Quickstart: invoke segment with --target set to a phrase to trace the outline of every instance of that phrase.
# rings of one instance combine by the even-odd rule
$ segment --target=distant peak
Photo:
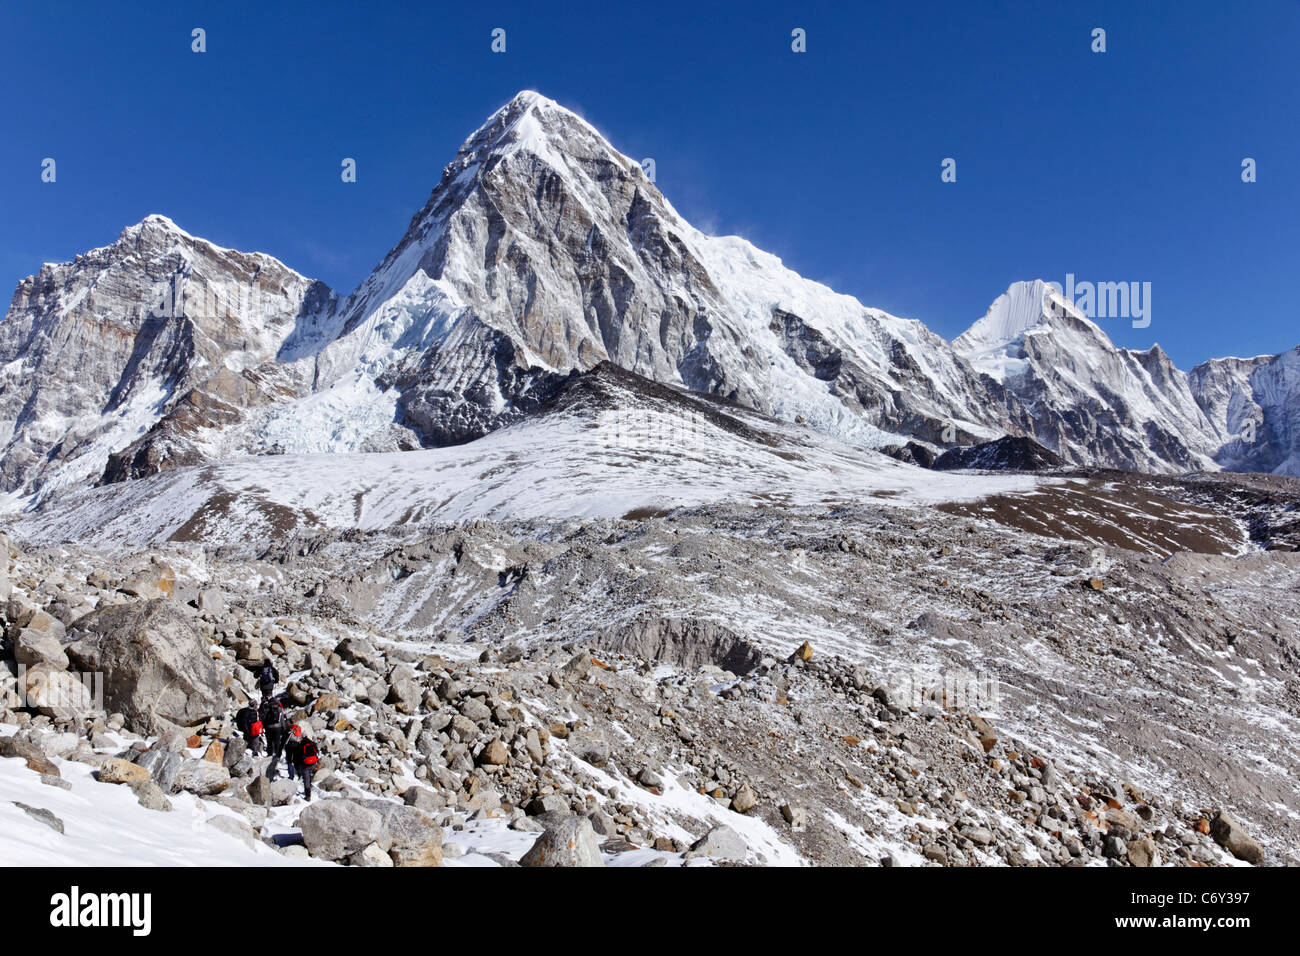
[[[540,105],[552,107],[559,107],[556,102],[534,90],[526,89],[516,93],[507,106],[514,106],[518,108],[527,108],[536,105]]]
[[[176,236],[190,239],[194,238],[167,216],[160,214],[149,214],[136,224],[125,227],[119,238],[124,239],[134,238],[147,231],[151,232],[160,231]]]

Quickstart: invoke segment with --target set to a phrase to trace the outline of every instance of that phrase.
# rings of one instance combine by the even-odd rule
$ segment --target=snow
[[[64,779],[72,785],[70,790],[44,784],[21,758],[0,758],[0,866],[257,866],[320,865],[319,861],[291,860],[262,842],[243,841],[211,826],[207,821],[217,815],[236,815],[230,810],[185,793],[168,797],[174,808],[170,813],[145,809],[127,786],[100,783],[92,777],[93,768],[85,764],[53,758]],[[65,833],[59,833],[16,806],[15,802],[50,811],[64,823]],[[19,728],[0,724],[0,735],[10,736]]]
[[[181,469],[138,481],[80,492],[16,521],[19,534],[46,539],[134,545],[167,539],[200,514],[198,535],[205,541],[240,540],[251,534],[283,533],[285,508],[303,526],[373,529],[484,518],[620,517],[639,509],[664,510],[726,501],[760,507],[775,505],[837,507],[869,499],[900,506],[964,500],[1037,487],[1042,479],[1015,475],[975,475],[928,471],[805,429],[753,419],[773,429],[767,444],[667,407],[651,406],[628,411],[568,411],[522,422],[460,446],[391,453],[261,456]]]

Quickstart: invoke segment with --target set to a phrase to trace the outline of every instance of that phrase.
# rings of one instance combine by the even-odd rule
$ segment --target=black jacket
[[[250,703],[238,711],[235,717],[235,726],[241,733],[248,734],[252,725],[259,719],[258,710]]]
[[[319,758],[319,747],[307,737],[300,738],[291,736],[285,746],[285,757],[299,769],[308,766],[303,762],[304,756],[304,745],[311,742],[315,749]]]

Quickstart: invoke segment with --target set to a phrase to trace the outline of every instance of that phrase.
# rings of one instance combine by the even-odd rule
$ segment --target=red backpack
[[[302,763],[308,766],[315,765],[318,761],[318,751],[316,745],[309,740],[302,741]]]

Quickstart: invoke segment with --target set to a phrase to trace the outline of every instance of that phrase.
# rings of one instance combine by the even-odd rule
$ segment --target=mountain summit
[[[537,92],[522,91],[466,140],[397,244],[345,300],[267,255],[220,248],[155,215],[123,231],[117,242],[20,282],[0,331],[1,489],[19,501],[76,482],[138,478],[170,467],[248,454],[400,450],[468,442],[536,411],[573,375],[607,361],[652,381],[718,397],[867,448],[919,444],[936,453],[1013,436],[1031,437],[1064,461],[1155,471],[1249,467],[1293,473],[1300,469],[1296,360],[1281,356],[1211,363],[1185,375],[1156,347],[1141,353],[1114,347],[1103,331],[1041,281],[1014,284],[969,331],[950,344],[917,321],[895,317],[802,277],[741,238],[707,236],[684,221],[636,162],[618,152],[585,120]],[[1239,435],[1253,421],[1252,444]]]

